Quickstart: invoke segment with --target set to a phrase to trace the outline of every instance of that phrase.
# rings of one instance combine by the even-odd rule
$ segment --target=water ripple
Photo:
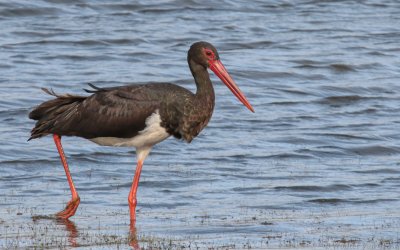
[[[142,248],[164,248],[150,244],[159,240],[174,248],[183,248],[180,243],[204,249],[235,248],[343,248],[339,241],[348,242],[349,233],[358,240],[354,248],[378,249],[386,247],[386,241],[398,242],[399,222],[400,107],[399,62],[400,14],[397,1],[325,1],[309,0],[287,1],[204,1],[196,0],[154,1],[25,0],[1,2],[0,77],[0,248],[71,248],[66,229],[74,227],[48,219],[32,222],[31,216],[53,214],[64,206],[70,197],[68,184],[51,136],[26,142],[34,122],[26,117],[32,108],[50,97],[41,92],[40,87],[52,88],[58,93],[82,93],[88,82],[104,87],[146,82],[173,82],[195,92],[195,85],[187,64],[187,50],[194,41],[205,40],[216,45],[222,62],[255,108],[255,113],[248,112],[217,77],[210,73],[215,88],[216,104],[213,116],[207,128],[190,144],[171,139],[156,145],[144,165],[138,193],[138,237]],[[126,248],[128,208],[126,198],[130,190],[136,160],[134,149],[101,147],[83,139],[63,137],[63,145],[82,204],[74,218],[76,242],[87,248]],[[387,248],[397,248],[394,242]]]

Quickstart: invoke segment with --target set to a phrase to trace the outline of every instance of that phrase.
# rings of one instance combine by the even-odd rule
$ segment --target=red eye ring
[[[208,49],[204,49],[205,53],[205,54],[209,59],[213,59],[214,57],[214,52],[212,50]]]

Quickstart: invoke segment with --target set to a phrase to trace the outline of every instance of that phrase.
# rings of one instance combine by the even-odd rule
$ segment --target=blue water
[[[101,147],[81,138],[64,138],[63,143],[81,200],[77,214],[67,223],[35,216],[47,216],[61,210],[70,197],[65,175],[51,137],[26,142],[34,122],[26,117],[33,107],[50,98],[40,88],[52,88],[58,93],[83,94],[88,82],[103,87],[150,81],[166,81],[178,84],[194,91],[195,86],[186,62],[187,50],[192,43],[203,39],[217,46],[222,61],[255,108],[254,114],[245,109],[221,82],[213,76],[217,97],[214,115],[207,128],[190,145],[170,138],[156,146],[144,165],[138,195],[137,241],[141,247],[168,248],[310,248],[400,248],[400,105],[400,4],[396,1],[226,1],[65,1],[0,1],[0,248],[37,247],[128,248],[129,214],[127,198],[135,167],[135,149]]]

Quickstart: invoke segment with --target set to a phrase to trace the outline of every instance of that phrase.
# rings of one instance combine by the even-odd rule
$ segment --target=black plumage
[[[93,92],[91,96],[59,95],[46,89],[43,90],[57,98],[42,103],[29,114],[30,119],[38,120],[32,131],[30,140],[50,134],[57,134],[63,136],[77,136],[89,139],[100,137],[132,138],[145,128],[145,120],[158,109],[162,121],[161,126],[166,128],[168,133],[178,138],[182,138],[190,142],[206,125],[211,115],[210,111],[204,113],[205,109],[201,109],[201,115],[195,107],[202,103],[196,95],[182,87],[168,83],[150,83],[142,85],[133,85],[109,88],[101,88],[91,85],[94,89],[87,92]],[[213,109],[213,104],[208,107]]]

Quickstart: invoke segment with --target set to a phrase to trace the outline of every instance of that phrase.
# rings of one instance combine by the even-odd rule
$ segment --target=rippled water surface
[[[138,193],[138,215],[136,239],[141,247],[168,248],[300,248],[317,247],[400,248],[400,9],[399,1],[246,1],[64,1],[1,1],[0,9],[0,248],[36,247],[128,248],[129,218],[127,200],[135,165],[134,149],[101,147],[81,138],[65,138],[63,142],[74,180],[81,197],[81,206],[71,221],[57,221],[45,217],[62,209],[70,196],[64,172],[51,137],[26,142],[34,122],[26,117],[31,108],[49,98],[40,88],[53,88],[56,92],[81,94],[90,82],[103,87],[150,81],[170,81],[194,91],[194,84],[186,62],[186,53],[192,43],[199,40],[209,41],[216,46],[226,67],[255,108],[256,114],[248,112],[219,80],[213,76],[217,97],[214,115],[207,128],[190,145],[170,138],[156,146],[145,163]]]

